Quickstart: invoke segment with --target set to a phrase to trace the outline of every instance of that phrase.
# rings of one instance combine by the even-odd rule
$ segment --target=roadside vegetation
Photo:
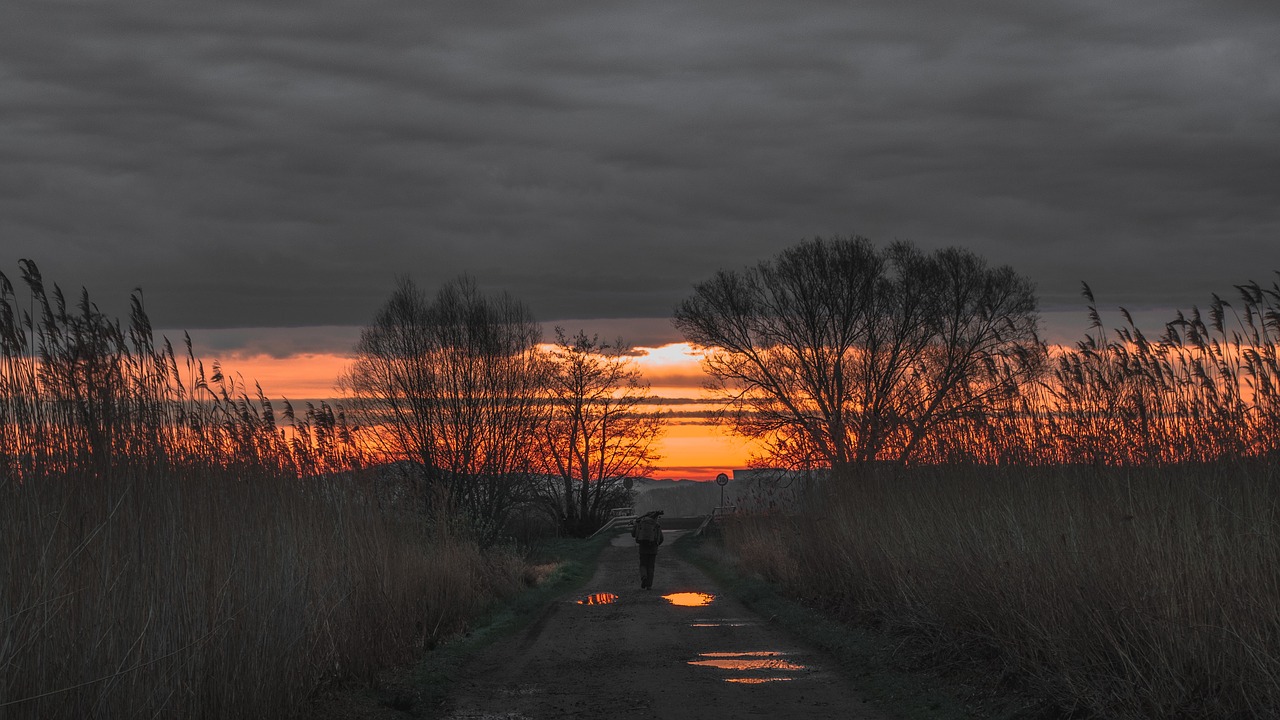
[[[713,578],[720,588],[760,615],[833,658],[845,681],[852,683],[861,697],[877,705],[886,716],[906,720],[941,720],[1054,718],[1053,705],[1042,696],[1016,690],[989,668],[936,646],[930,647],[906,629],[896,630],[842,615],[799,594],[775,578],[767,578],[738,555],[729,552],[720,526],[700,536],[685,535],[677,540],[672,549]]]
[[[1123,326],[1108,330],[1086,285],[1089,331],[1074,347],[1051,347],[1036,337],[1036,306],[1028,281],[960,250],[925,254],[900,243],[879,251],[861,237],[804,242],[751,269],[720,273],[698,286],[675,315],[688,340],[709,348],[704,366],[726,404],[720,419],[729,430],[761,443],[760,465],[779,469],[737,504],[755,511],[725,521],[725,545],[746,572],[756,572],[794,597],[849,621],[903,634],[905,643],[923,644],[944,663],[981,663],[1005,683],[1049,697],[1063,713],[1102,717],[1269,717],[1280,713],[1280,584],[1275,573],[1280,547],[1280,283],[1239,285],[1232,297],[1173,315],[1158,337],[1146,336],[1122,308]]]
[[[926,467],[867,477],[856,483],[831,484],[811,492],[799,512],[735,516],[724,524],[726,549],[744,569],[777,584],[790,596],[857,626],[877,628],[932,659],[935,669],[982,667],[999,687],[1049,697],[1063,713],[1102,717],[1268,717],[1280,708],[1280,554],[1280,472],[1271,464],[1244,463],[1153,469]]]
[[[322,403],[297,412],[285,401],[277,409],[257,387],[252,395],[218,369],[155,339],[138,293],[128,326],[101,314],[85,295],[70,307],[56,287],[47,290],[34,263],[22,263],[23,294],[0,275],[0,692],[0,718],[187,717],[288,717],[318,688],[334,682],[367,678],[379,668],[408,659],[460,630],[495,599],[512,595],[529,581],[523,556],[498,546],[486,549],[456,524],[425,516],[405,488],[374,481],[342,410]]]
[[[4,582],[0,590],[0,662],[3,684],[0,716],[12,718],[126,717],[174,714],[192,718],[289,717],[312,692],[329,683],[369,677],[376,669],[403,662],[462,628],[495,597],[509,595],[522,587],[523,561],[516,553],[480,549],[473,541],[442,531],[433,532],[413,518],[388,516],[362,486],[339,482],[303,483],[294,478],[246,472],[153,469],[91,479],[59,478],[6,485],[0,493],[0,544],[4,549]]]
[[[484,613],[475,619],[467,633],[456,635],[427,654],[413,666],[407,683],[392,686],[396,698],[412,698],[412,707],[428,711],[433,708],[441,708],[457,673],[468,659],[490,644],[519,631],[542,618],[554,602],[565,594],[583,586],[594,574],[600,553],[613,537],[607,533],[591,539],[566,538],[545,540],[530,549],[525,589],[520,593],[505,597],[488,607]],[[384,690],[381,704],[386,704],[387,694]]]

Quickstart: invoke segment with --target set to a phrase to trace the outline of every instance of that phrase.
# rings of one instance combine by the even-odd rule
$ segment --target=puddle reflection
[[[674,605],[689,607],[699,607],[708,605],[715,599],[714,595],[705,593],[695,592],[684,592],[665,595],[662,597]]]
[[[730,658],[688,661],[690,665],[713,667],[725,670],[777,670],[796,671],[805,670],[804,666],[779,658],[755,659]]]
[[[698,659],[687,661],[689,665],[707,667],[736,672],[799,672],[807,670],[806,666],[786,658],[787,653],[776,651],[748,651],[744,652],[706,652],[698,654]],[[761,684],[773,682],[783,682],[795,679],[796,676],[758,675],[728,677],[724,678],[725,682],[741,684]]]
[[[580,605],[602,605],[615,603],[618,598],[617,594],[609,593],[596,593],[576,601]]]

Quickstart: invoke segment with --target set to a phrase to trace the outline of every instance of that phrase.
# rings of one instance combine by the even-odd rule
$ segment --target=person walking
[[[639,552],[639,562],[641,574],[641,589],[648,589],[652,587],[658,546],[663,543],[664,538],[659,519],[664,511],[656,510],[645,514],[637,519],[632,529],[632,534],[638,544]]]

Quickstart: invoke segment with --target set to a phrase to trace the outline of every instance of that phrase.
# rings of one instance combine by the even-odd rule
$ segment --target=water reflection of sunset
[[[775,658],[769,659],[710,659],[690,661],[690,665],[713,667],[728,670],[786,670],[793,671],[805,668],[789,661]]]
[[[611,593],[596,593],[578,600],[576,604],[583,605],[599,605],[612,604],[618,600],[618,595]]]
[[[807,670],[806,666],[785,658],[786,653],[775,651],[747,651],[745,652],[704,652],[699,654],[697,659],[688,661],[689,665],[714,668],[722,670],[751,672],[758,671],[773,671],[796,672]],[[725,678],[726,682],[753,684],[775,681],[783,681],[791,679],[790,677],[747,676]]]
[[[708,605],[716,598],[712,594],[697,592],[682,592],[665,595],[662,597],[674,605],[689,607],[699,607]]]

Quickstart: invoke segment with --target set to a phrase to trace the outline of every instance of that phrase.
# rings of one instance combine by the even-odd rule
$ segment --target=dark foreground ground
[[[311,720],[408,720],[412,718],[446,718],[451,720],[569,718],[661,718],[667,720],[742,717],[931,720],[1062,720],[1081,716],[1025,691],[994,661],[938,648],[913,636],[848,625],[831,616],[783,597],[764,581],[736,573],[716,542],[687,537],[678,550],[671,547],[682,531],[698,524],[669,518],[666,544],[660,552],[654,590],[640,591],[636,549],[629,535],[619,535],[601,549],[590,579],[571,573],[516,598],[528,600],[414,663],[382,671],[364,681],[323,690],[298,716]],[[569,566],[589,566],[598,546],[594,541],[568,552]],[[680,606],[666,598],[682,592],[712,596],[706,605]],[[753,611],[722,590],[749,601]]]
[[[603,550],[596,572],[582,589],[558,600],[525,631],[489,646],[463,667],[442,712],[451,720],[541,718],[661,718],[668,720],[738,717],[803,718],[873,718],[881,716],[841,680],[828,657],[799,642],[722,593],[704,573],[665,548],[660,556],[653,590],[640,591],[635,547],[630,537],[622,534]],[[714,596],[706,606],[680,606],[663,597],[678,593],[700,593]],[[668,544],[679,532],[667,532]]]

